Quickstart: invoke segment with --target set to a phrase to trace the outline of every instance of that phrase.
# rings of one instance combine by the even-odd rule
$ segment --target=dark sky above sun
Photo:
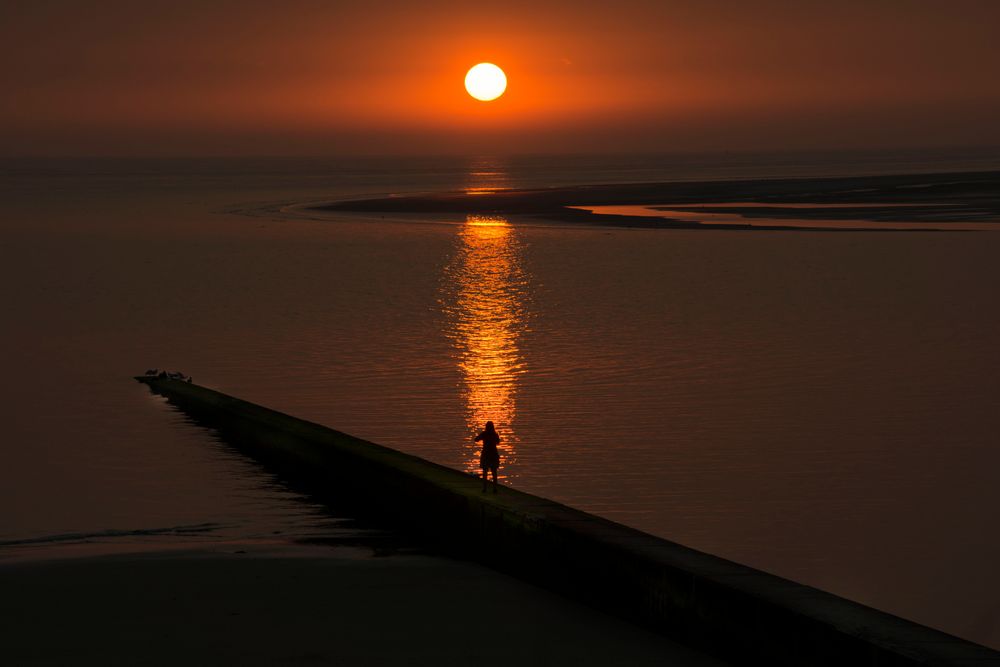
[[[16,0],[0,5],[0,78],[0,155],[85,154],[170,155],[534,152],[667,151],[970,146],[1000,145],[1000,3],[995,0],[858,0],[824,1],[618,0],[608,3],[560,2],[337,2],[310,0],[215,2],[208,0],[70,2],[53,0]],[[495,62],[506,71],[510,85],[502,97],[488,104],[471,99],[462,85],[466,70],[479,61]]]

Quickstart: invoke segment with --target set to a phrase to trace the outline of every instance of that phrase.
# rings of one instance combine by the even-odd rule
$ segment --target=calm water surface
[[[1000,354],[997,350],[1000,234],[831,234],[583,228],[482,217],[399,222],[365,219],[308,220],[267,214],[278,204],[358,194],[602,181],[796,173],[802,165],[695,165],[565,162],[553,158],[534,162],[119,162],[5,164],[2,269],[5,432],[0,482],[0,553],[41,553],[50,545],[87,539],[115,548],[209,540],[260,541],[330,535],[342,525],[132,383],[129,376],[154,366],[185,371],[200,383],[455,467],[475,471],[479,452],[470,439],[488,418],[501,429],[506,482],[694,547],[795,579],[1000,648],[1000,537],[994,529],[1000,516]]]

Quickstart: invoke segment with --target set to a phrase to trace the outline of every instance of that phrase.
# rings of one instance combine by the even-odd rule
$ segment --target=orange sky
[[[445,2],[397,3],[284,0],[280,2],[65,2],[38,0],[0,8],[4,90],[0,107],[0,154],[283,154],[714,150],[1000,145],[1000,40],[1000,2],[989,0],[768,1],[620,0],[588,9],[586,2]],[[491,104],[471,100],[461,85],[467,67],[484,60],[498,63],[510,78],[507,94]]]

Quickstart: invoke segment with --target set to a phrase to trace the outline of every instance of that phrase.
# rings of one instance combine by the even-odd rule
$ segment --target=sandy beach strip
[[[564,222],[626,227],[675,229],[836,230],[845,225],[820,225],[817,221],[850,221],[847,231],[886,231],[906,222],[905,230],[933,225],[950,229],[947,223],[972,223],[979,229],[1000,228],[1000,172],[973,172],[965,173],[917,174],[875,176],[588,185],[534,189],[501,190],[484,194],[466,191],[405,195],[371,199],[319,203],[302,208],[320,214],[353,213],[467,215],[486,215],[533,218]],[[731,220],[710,220],[711,215],[660,215],[642,209],[663,207],[726,206]],[[886,223],[883,227],[858,223]]]
[[[721,663],[638,627],[481,566],[427,555],[362,556],[355,549],[345,556],[321,547],[165,552],[58,559],[0,564],[0,588],[5,594],[0,620],[6,665],[314,665],[608,665],[713,665]]]

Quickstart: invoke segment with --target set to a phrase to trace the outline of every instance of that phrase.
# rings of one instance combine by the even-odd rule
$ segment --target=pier
[[[782,665],[1000,665],[998,652],[839,597],[650,535],[547,499],[502,486],[497,494],[481,492],[481,480],[468,474],[188,382],[141,375],[137,379],[199,423],[231,435],[244,452],[282,474],[331,491],[380,518],[463,557],[470,558],[660,632],[687,645],[739,663]]]

